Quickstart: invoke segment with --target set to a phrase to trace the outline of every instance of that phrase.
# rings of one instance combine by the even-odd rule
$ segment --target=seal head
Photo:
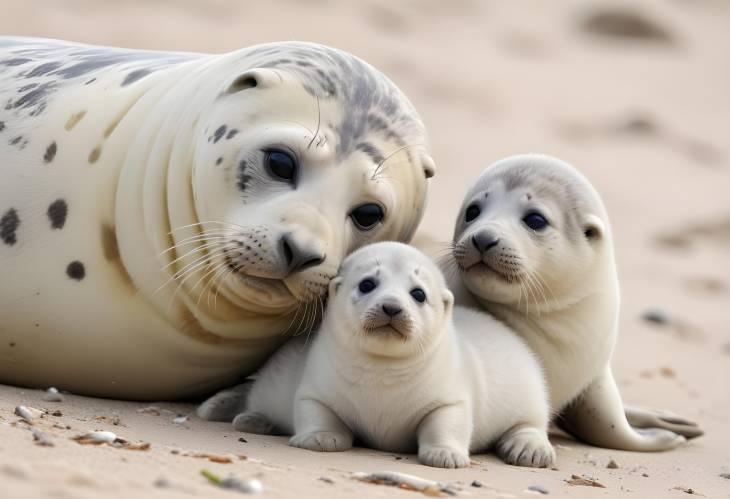
[[[612,249],[607,218],[600,198],[585,178],[568,165],[556,158],[534,155],[520,155],[504,159],[487,168],[466,196],[457,220],[453,241],[453,254],[467,288],[481,299],[539,312],[564,307],[594,292],[594,284],[604,281],[590,277],[608,266],[612,267]]]
[[[330,284],[328,327],[338,340],[350,347],[376,356],[403,357],[426,351],[438,343],[450,324],[454,296],[448,289],[441,273],[432,261],[416,249],[405,244],[390,242],[383,242],[363,247],[346,259],[340,273]]]

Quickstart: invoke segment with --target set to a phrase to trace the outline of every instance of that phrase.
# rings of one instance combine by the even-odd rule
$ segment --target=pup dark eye
[[[271,150],[266,153],[265,160],[265,166],[272,176],[278,180],[289,182],[293,182],[295,179],[297,171],[297,166],[296,161],[290,153],[279,150]]]
[[[540,231],[546,228],[549,224],[545,217],[539,213],[531,213],[523,218],[523,222],[531,229],[536,231]]]
[[[471,204],[467,209],[465,213],[465,220],[466,222],[470,222],[475,219],[480,215],[481,211],[478,205],[474,204]]]
[[[422,303],[426,300],[426,295],[424,291],[420,288],[415,288],[410,291],[410,294],[417,302]]]
[[[377,284],[371,279],[364,279],[359,283],[358,288],[361,293],[366,294],[374,290],[377,286]]]
[[[377,225],[384,217],[383,209],[377,204],[373,203],[367,203],[357,207],[351,212],[350,216],[358,229],[362,231],[368,231]]]

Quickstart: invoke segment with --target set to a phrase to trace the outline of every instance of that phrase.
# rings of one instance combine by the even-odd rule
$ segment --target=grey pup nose
[[[499,239],[484,231],[480,231],[473,235],[471,239],[472,243],[477,250],[481,253],[485,253],[486,252],[499,243]]]
[[[326,255],[317,252],[307,247],[298,245],[294,239],[288,233],[281,237],[281,247],[287,268],[287,275],[321,264],[325,259]]]
[[[382,308],[382,309],[386,315],[390,317],[394,317],[402,311],[402,308],[399,307],[394,305],[384,304],[383,303]]]

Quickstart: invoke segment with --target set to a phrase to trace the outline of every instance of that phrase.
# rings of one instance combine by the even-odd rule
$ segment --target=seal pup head
[[[449,326],[454,297],[447,287],[443,276],[434,263],[417,249],[401,243],[391,242],[382,242],[367,246],[355,252],[346,259],[338,276],[330,282],[328,307],[325,318],[327,331],[335,335],[344,345],[373,355],[385,357],[403,357],[424,352],[438,341]]]
[[[427,178],[433,175],[433,162],[428,154],[425,128],[410,102],[390,80],[366,63],[349,54],[325,46],[302,43],[274,43],[234,53],[220,61],[241,71],[226,70],[229,76],[221,85],[217,98],[199,118],[192,177],[196,217],[202,224],[202,237],[196,240],[207,248],[218,292],[240,307],[258,313],[281,313],[323,295],[345,256],[360,246],[379,240],[410,240],[421,217],[425,200]]]
[[[518,155],[502,159],[486,169],[466,196],[457,220],[453,240],[453,254],[466,287],[478,297],[487,301],[518,307],[524,312],[544,312],[567,306],[596,291],[601,284],[594,276],[602,271],[604,276],[615,275],[608,219],[600,198],[594,188],[576,169],[559,159],[542,155]]]

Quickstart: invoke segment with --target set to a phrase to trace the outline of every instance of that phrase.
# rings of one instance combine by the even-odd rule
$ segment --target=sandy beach
[[[512,498],[547,494],[559,497],[730,497],[730,194],[730,4],[719,0],[683,0],[634,2],[425,0],[363,2],[322,0],[269,2],[130,0],[113,2],[85,0],[15,2],[0,0],[0,33],[149,49],[222,52],[277,39],[323,42],[354,53],[385,72],[410,98],[427,124],[438,171],[430,184],[429,205],[414,242],[437,253],[446,247],[463,194],[485,166],[508,154],[540,151],[563,158],[583,171],[602,195],[612,220],[622,292],[620,334],[612,365],[625,402],[673,411],[698,422],[706,434],[674,451],[649,455],[590,447],[555,433],[551,438],[558,454],[555,470],[509,467],[492,455],[475,455],[469,469],[447,470],[423,467],[413,455],[396,455],[359,448],[344,453],[316,454],[287,446],[285,438],[235,433],[228,424],[204,422],[194,416],[194,404],[138,403],[64,395],[62,402],[45,402],[42,391],[0,385],[0,498],[233,497],[237,492],[220,489],[200,474],[206,469],[218,476],[260,480],[264,497],[421,497],[420,493],[354,480],[353,471],[395,470],[451,484],[459,496]],[[83,445],[72,439],[92,430],[111,430],[128,444]],[[18,404],[44,411],[30,426],[13,412]],[[648,312],[659,320],[646,321]]]

